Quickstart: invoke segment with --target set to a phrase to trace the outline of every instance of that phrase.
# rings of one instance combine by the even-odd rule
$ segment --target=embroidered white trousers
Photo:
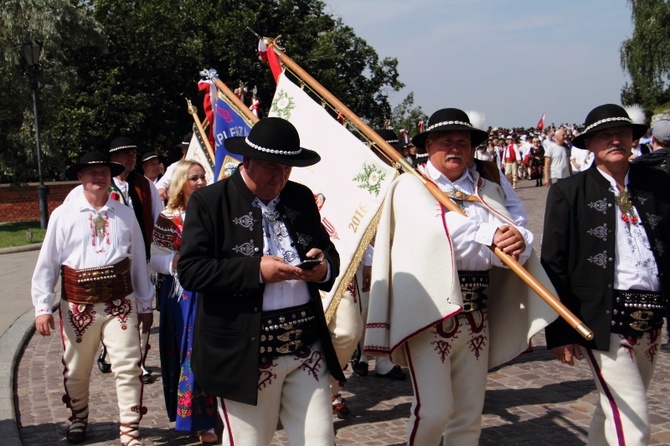
[[[142,416],[142,396],[140,336],[134,297],[130,297],[105,303],[83,305],[70,303],[64,300],[60,302],[61,331],[64,349],[63,359],[64,365],[64,382],[66,397],[73,412],[85,415],[89,400],[89,385],[93,365],[96,359],[98,347],[102,340],[107,347],[108,354],[115,380],[119,412],[120,424],[133,425],[132,434],[136,436],[137,426]],[[121,427],[127,433],[130,429]]]
[[[329,374],[320,342],[316,342],[302,352],[294,355],[284,355],[274,358],[266,365],[261,365],[259,372],[257,405],[251,405],[227,399],[218,399],[219,411],[224,425],[222,445],[231,446],[261,446],[270,444],[280,419],[291,445],[330,446],[334,445],[334,430],[332,418],[332,408],[329,387]]]
[[[649,443],[651,431],[646,393],[652,378],[661,339],[661,330],[644,333],[640,338],[629,338],[616,334],[610,334],[610,350],[606,351],[581,348],[589,364],[598,390],[599,398],[589,430],[588,445],[592,446],[609,445],[645,445]]]
[[[444,434],[443,446],[477,446],[481,430],[481,421],[487,377],[489,347],[487,315],[485,309],[452,317],[413,336],[405,345],[414,394],[407,432],[407,444],[412,446],[437,445]]]
[[[331,339],[340,365],[343,369],[352,356],[357,347],[359,341],[363,332],[363,328],[364,324],[361,315],[358,298],[347,290],[342,297],[334,315],[328,325],[332,335]],[[331,396],[339,395],[345,384],[336,380],[330,376]]]

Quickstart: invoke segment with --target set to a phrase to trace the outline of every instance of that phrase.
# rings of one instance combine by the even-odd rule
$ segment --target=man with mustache
[[[594,161],[591,168],[551,186],[547,199],[541,260],[562,302],[593,330],[594,338],[590,342],[583,339],[561,319],[546,327],[547,346],[559,361],[571,365],[585,357],[589,365],[600,397],[589,430],[589,444],[647,445],[651,434],[646,392],[651,380],[661,338],[661,331],[670,283],[670,264],[664,255],[670,234],[670,198],[667,173],[629,162],[633,141],[644,135],[647,126],[633,123],[624,109],[618,105],[606,104],[593,109],[586,117],[584,130],[572,143],[593,153]]]
[[[528,258],[541,273],[539,262],[530,254],[534,236],[522,227],[516,226],[506,207],[502,189],[467,167],[472,149],[487,140],[488,133],[473,127],[467,114],[460,109],[448,108],[435,112],[430,118],[426,130],[413,138],[414,145],[429,155],[423,174],[462,207],[467,216],[447,211],[414,175],[406,174],[395,180],[387,195],[376,238],[369,312],[366,327],[365,351],[376,356],[387,355],[397,364],[409,367],[414,394],[407,434],[408,445],[436,445],[443,435],[445,445],[478,445],[487,373],[489,368],[511,359],[527,348],[530,337],[555,315],[550,314],[546,305],[538,307],[518,279],[502,272],[502,263],[489,248],[495,246],[524,263]]]

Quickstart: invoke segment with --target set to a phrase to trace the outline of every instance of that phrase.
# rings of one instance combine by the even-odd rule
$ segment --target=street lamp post
[[[38,112],[38,82],[39,60],[42,47],[40,43],[32,40],[27,40],[22,43],[25,58],[28,66],[32,93],[34,111],[37,158],[39,182],[38,192],[39,202],[40,225],[42,229],[46,229],[48,220],[48,206],[47,201],[48,187],[44,185],[42,171],[40,138]]]

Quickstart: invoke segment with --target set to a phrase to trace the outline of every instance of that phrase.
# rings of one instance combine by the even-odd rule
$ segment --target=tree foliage
[[[0,65],[0,135],[10,135],[0,137],[0,182],[36,179],[36,169],[11,169],[11,165],[34,166],[34,141],[32,137],[32,104],[27,78],[22,71],[20,42],[26,32],[45,42],[41,82],[56,86],[49,90],[41,89],[40,123],[45,175],[48,179],[62,179],[63,166],[90,150],[105,150],[113,138],[121,134],[135,139],[142,148],[155,148],[165,153],[190,129],[193,121],[187,112],[185,98],[193,100],[203,115],[197,83],[202,68],[216,68],[222,81],[234,89],[241,81],[250,89],[257,85],[262,111],[269,109],[275,87],[269,68],[261,63],[256,56],[257,40],[247,27],[265,36],[283,35],[280,42],[292,58],[362,118],[373,124],[379,123],[392,114],[387,92],[404,86],[398,79],[397,60],[390,58],[380,59],[376,52],[339,19],[324,13],[324,2],[317,0],[154,0],[148,2],[121,0],[5,0],[0,8],[0,20],[9,26],[0,29],[0,47],[11,50]]]
[[[419,133],[418,124],[420,120],[427,123],[428,117],[420,107],[414,107],[414,96],[411,92],[401,103],[394,107],[391,117],[391,126],[398,131],[405,129],[410,139],[414,136]]]
[[[624,105],[640,104],[649,116],[659,105],[670,101],[670,44],[670,2],[666,0],[628,0],[632,10],[632,18],[634,26],[633,36],[622,44],[620,53],[622,66],[631,78],[631,83],[624,86],[622,90],[622,101]]]

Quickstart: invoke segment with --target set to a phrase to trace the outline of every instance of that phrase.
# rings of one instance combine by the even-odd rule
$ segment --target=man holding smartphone
[[[322,224],[313,193],[305,186],[289,181],[292,168],[310,166],[321,160],[316,152],[301,147],[298,132],[289,121],[272,117],[260,120],[246,137],[232,137],[225,140],[226,150],[243,156],[243,162],[232,176],[194,193],[190,199],[184,228],[178,271],[181,283],[187,289],[200,292],[196,321],[192,364],[197,381],[204,390],[220,397],[219,408],[224,425],[223,445],[270,445],[279,419],[292,444],[333,445],[334,438],[328,373],[338,380],[345,380],[334,351],[318,290],[330,290],[339,272],[339,256]]]

